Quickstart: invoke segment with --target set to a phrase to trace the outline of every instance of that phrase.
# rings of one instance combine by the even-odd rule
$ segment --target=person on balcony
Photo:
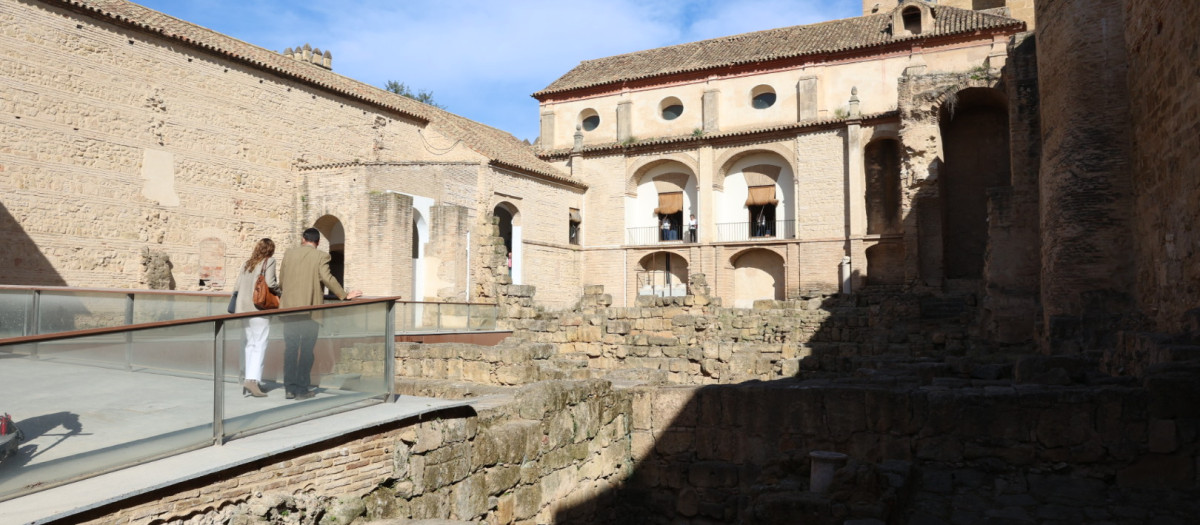
[[[675,233],[672,227],[671,221],[668,216],[664,215],[663,214],[662,219],[660,226],[662,234],[661,239],[665,241],[672,240],[676,240]]]
[[[320,241],[320,232],[314,228],[308,228],[302,234],[302,245],[289,249],[284,255],[280,277],[283,293],[280,299],[280,308],[288,308],[321,305],[324,301],[322,287],[328,288],[329,292],[342,301],[361,297],[362,292],[357,290],[346,292],[330,271],[330,254],[317,249]],[[286,398],[300,400],[315,396],[311,389],[311,371],[314,360],[313,350],[320,330],[319,317],[308,313],[287,316],[284,332],[285,346],[284,366]]]
[[[756,231],[755,236],[760,237],[767,236],[767,222],[765,213],[761,212],[758,215],[756,223]]]
[[[276,261],[273,257],[275,250],[275,243],[269,238],[263,238],[257,242],[249,259],[243,264],[235,286],[237,296],[234,313],[254,312],[258,310],[254,304],[254,293],[258,276],[262,275],[272,292],[279,296],[281,290],[276,273]],[[269,331],[269,319],[265,317],[246,318],[244,355],[245,377],[243,385],[243,396],[263,397],[267,395],[261,388],[263,365]]]
[[[694,243],[697,242],[697,220],[694,214],[691,214],[689,218],[687,230],[688,238],[688,242]]]

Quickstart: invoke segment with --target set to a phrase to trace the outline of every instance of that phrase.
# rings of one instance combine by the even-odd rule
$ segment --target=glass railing
[[[145,323],[197,318],[225,314],[230,295],[220,293],[135,290],[80,289],[76,288],[0,286],[0,342],[7,338]],[[398,333],[413,332],[490,331],[495,329],[499,309],[495,304],[434,302],[397,302],[395,325]]]
[[[25,436],[16,453],[0,461],[0,501],[116,469],[336,412],[389,400],[393,389],[395,299],[386,298],[354,301],[306,309],[230,315],[89,330],[82,334],[37,335],[0,342],[0,383],[8,394],[0,397],[0,413],[8,413]],[[243,378],[258,376],[266,397],[250,397],[243,394]]]
[[[113,290],[58,287],[32,287],[0,286],[0,339],[14,337],[65,332],[77,330],[122,326],[131,324],[185,319],[225,314],[228,305],[229,295],[216,293],[140,290]]]
[[[497,328],[498,306],[491,304],[441,302],[398,302],[396,309],[396,321],[397,333],[460,332],[493,331]]]

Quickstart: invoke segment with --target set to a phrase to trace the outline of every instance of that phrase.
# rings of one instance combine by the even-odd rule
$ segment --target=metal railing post
[[[472,305],[468,303],[466,306],[466,313],[465,330],[469,332],[472,331],[471,318]]]
[[[213,444],[218,445],[223,444],[224,431],[223,427],[224,403],[224,348],[225,332],[224,321],[218,319],[215,323],[213,351],[213,364]]]
[[[26,335],[38,335],[40,332],[40,298],[41,294],[40,290],[33,290],[32,299],[29,312],[26,318]],[[38,354],[39,343],[35,343],[31,345],[30,356],[36,358]]]
[[[126,370],[132,370],[132,365],[133,357],[132,353],[133,343],[133,331],[125,331],[125,352]],[[126,326],[133,324],[134,314],[134,293],[126,294],[125,318],[124,322]]]
[[[389,402],[394,401],[396,397],[395,392],[395,308],[396,304],[394,300],[387,302],[387,314],[385,318],[385,365],[384,369],[386,386],[388,394],[385,397],[385,402]]]

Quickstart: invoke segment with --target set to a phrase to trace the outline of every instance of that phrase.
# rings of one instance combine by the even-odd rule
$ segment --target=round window
[[[756,109],[766,109],[773,106],[775,104],[777,97],[775,91],[770,86],[764,85],[760,85],[752,90],[752,107]]]
[[[580,123],[583,130],[589,132],[594,130],[600,125],[600,118],[597,112],[592,109],[587,109],[580,113]]]
[[[669,97],[660,102],[660,107],[661,117],[665,120],[674,120],[680,117],[684,111],[684,107],[679,99],[675,97]]]

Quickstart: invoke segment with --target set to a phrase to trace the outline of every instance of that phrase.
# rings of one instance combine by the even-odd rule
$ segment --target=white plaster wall
[[[636,197],[626,197],[626,228],[633,228],[658,226],[658,216],[654,211],[658,206],[658,193],[653,180],[656,176],[668,173],[687,173],[689,177],[684,192],[684,200],[683,215],[685,224],[689,215],[697,211],[697,179],[688,168],[676,163],[670,163],[654,167],[649,170],[642,176],[638,185]]]
[[[776,208],[776,221],[786,220],[790,221],[795,219],[795,205],[793,201],[794,176],[790,167],[777,156],[769,153],[748,155],[734,163],[725,178],[722,191],[715,192],[717,224],[729,223],[748,222],[748,211],[745,203],[748,196],[748,188],[745,176],[742,170],[748,167],[761,164],[767,164],[780,167],[781,171],[776,181],[776,197],[779,202]]]

